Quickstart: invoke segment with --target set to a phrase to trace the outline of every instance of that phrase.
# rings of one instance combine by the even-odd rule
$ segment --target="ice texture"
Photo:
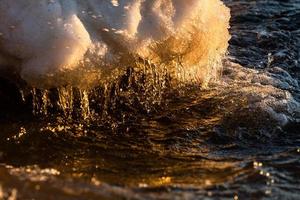
[[[29,1],[19,0],[2,0],[0,4],[0,69],[9,66],[10,71],[17,71],[23,79],[37,87],[41,87],[45,81],[50,86],[57,86],[65,83],[61,80],[68,79],[80,79],[81,75],[89,76],[83,72],[72,77],[72,72],[80,68],[88,68],[95,64],[88,64],[92,57],[96,57],[97,62],[96,67],[100,70],[112,69],[129,66],[138,59],[150,61],[156,65],[164,64],[170,69],[178,63],[201,82],[207,81],[215,77],[221,67],[218,63],[226,52],[230,36],[228,31],[230,14],[228,9],[220,0],[76,0],[33,0]],[[60,76],[62,72],[66,72],[61,79],[52,78]]]

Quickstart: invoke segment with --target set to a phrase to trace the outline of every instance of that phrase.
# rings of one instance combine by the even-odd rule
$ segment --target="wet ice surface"
[[[165,1],[117,0],[117,4],[110,1],[93,0],[81,1],[70,1],[44,0],[39,3],[34,2],[10,1],[5,1],[0,4],[1,21],[0,32],[1,42],[0,69],[6,68],[17,73],[32,86],[39,88],[49,88],[67,85],[86,87],[97,85],[111,73],[136,64],[138,59],[148,60],[155,65],[165,65],[173,70],[176,63],[180,63],[186,69],[190,69],[196,77],[206,83],[209,79],[214,79],[220,66],[210,64],[221,60],[227,49],[229,36],[227,29],[229,25],[230,11],[218,0],[191,0],[184,2],[176,0],[172,1]],[[23,14],[27,17],[20,19]]]
[[[205,90],[189,88],[179,93],[168,102],[167,108],[148,113],[122,106],[126,118],[125,123],[112,122],[111,126],[103,125],[84,126],[84,125],[54,122],[50,123],[19,114],[15,116],[1,120],[0,157],[0,198],[48,199],[54,194],[57,199],[123,199],[239,199],[299,199],[300,186],[300,142],[298,118],[299,112],[297,99],[299,98],[299,43],[300,1],[225,1],[232,10],[232,24],[229,60],[241,64],[241,66],[226,61],[222,82]],[[288,125],[282,128],[287,121]]]

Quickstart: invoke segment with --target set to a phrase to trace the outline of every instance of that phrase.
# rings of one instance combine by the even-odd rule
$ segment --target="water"
[[[299,199],[300,189],[299,159],[300,153],[299,120],[300,114],[298,82],[299,78],[300,46],[299,23],[300,1],[224,1],[232,10],[230,51],[223,64],[223,74],[220,80],[204,88],[199,88],[192,84],[184,84],[169,88],[173,83],[162,68],[154,72],[149,64],[143,72],[128,69],[115,84],[105,84],[93,90],[64,87],[57,89],[23,89],[25,103],[19,93],[19,88],[2,80],[1,92],[6,95],[1,106],[0,169],[0,198],[39,199],[66,199]],[[147,75],[137,80],[141,73]]]

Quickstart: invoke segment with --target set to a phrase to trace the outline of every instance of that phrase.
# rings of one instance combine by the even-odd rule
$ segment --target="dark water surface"
[[[20,108],[0,119],[0,198],[23,199],[300,199],[300,132],[298,99],[300,94],[298,83],[300,77],[300,0],[283,0],[231,1],[224,1],[232,10],[231,30],[232,38],[230,42],[228,59],[224,63],[224,74],[222,82],[205,90],[190,88],[179,91],[164,105],[164,109],[158,109],[154,112],[142,111],[138,105],[113,112],[118,120],[107,119],[107,123],[92,124],[70,123],[33,118]],[[287,126],[280,126],[288,120]],[[260,105],[269,105],[266,109]],[[234,62],[242,66],[232,64]]]

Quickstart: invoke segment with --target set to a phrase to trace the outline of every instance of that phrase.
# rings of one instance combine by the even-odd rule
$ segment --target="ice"
[[[228,10],[220,0],[114,0],[110,1],[96,0],[42,0],[38,1],[10,0],[2,0],[0,6],[0,61],[1,67],[9,66],[10,71],[17,71],[29,83],[37,87],[50,87],[74,83],[82,77],[94,78],[88,74],[90,68],[95,68],[100,71],[130,66],[139,58],[150,61],[156,65],[164,64],[171,70],[178,62],[191,74],[197,77],[202,83],[216,77],[221,66],[217,64],[226,52],[229,38],[228,28],[230,15]],[[89,63],[90,57],[97,57],[97,63]]]

